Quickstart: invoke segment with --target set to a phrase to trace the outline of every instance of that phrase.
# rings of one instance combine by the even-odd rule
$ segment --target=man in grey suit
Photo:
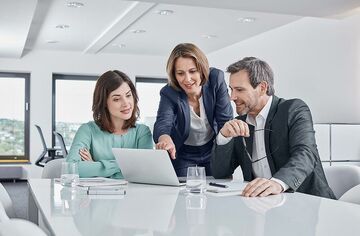
[[[212,173],[215,178],[226,178],[232,175],[235,169],[240,165],[242,169],[245,181],[249,181],[243,192],[244,196],[251,197],[278,194],[285,191],[296,191],[323,197],[331,198],[335,197],[326,180],[317,149],[315,138],[311,113],[308,106],[300,99],[286,100],[275,96],[273,72],[267,63],[254,57],[247,57],[227,67],[227,70],[230,74],[230,80],[231,98],[234,102],[239,116],[225,123],[216,139],[211,159]]]

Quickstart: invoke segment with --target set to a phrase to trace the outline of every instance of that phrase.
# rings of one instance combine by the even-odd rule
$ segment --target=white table
[[[110,196],[111,199],[100,197],[93,198],[76,191],[72,192],[58,184],[46,179],[29,179],[30,194],[29,203],[32,221],[37,222],[37,217],[35,213],[39,212],[39,217],[52,235],[84,235],[88,236],[97,235],[103,236],[120,235],[176,235],[180,236],[189,235],[217,235],[221,236],[242,235],[297,235],[301,236],[318,235],[360,235],[360,206],[353,204],[296,193],[289,193],[263,198],[246,198],[239,196],[218,197],[210,195],[187,195],[182,188],[134,184],[128,184],[126,195]]]

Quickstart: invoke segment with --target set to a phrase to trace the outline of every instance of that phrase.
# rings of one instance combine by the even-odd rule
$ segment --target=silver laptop
[[[178,178],[172,165],[168,152],[165,150],[143,149],[135,149],[113,148],[112,151],[115,157],[123,175],[126,180],[130,182],[163,185],[176,186],[180,186],[185,184],[180,182]]]

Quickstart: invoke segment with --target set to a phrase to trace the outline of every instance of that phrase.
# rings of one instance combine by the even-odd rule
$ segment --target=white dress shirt
[[[202,97],[200,97],[199,101],[200,111],[200,115],[199,117],[190,105],[190,129],[188,138],[185,140],[184,144],[187,145],[195,146],[199,146],[203,145],[207,143],[213,138],[214,134],[214,133],[208,121],[205,110]]]
[[[253,140],[252,165],[253,173],[255,177],[264,178],[270,179],[278,183],[283,187],[285,192],[289,187],[287,184],[280,180],[272,177],[270,167],[267,158],[263,158],[266,156],[265,141],[265,132],[264,132],[266,121],[271,105],[273,97],[271,96],[268,100],[266,104],[256,117],[250,116],[252,115],[247,115],[246,122],[247,123],[254,126],[254,130],[260,130],[249,135],[253,135]],[[220,131],[216,139],[218,145],[224,145],[228,143],[233,137],[225,138]],[[253,162],[257,160],[262,158],[264,159],[259,161]]]

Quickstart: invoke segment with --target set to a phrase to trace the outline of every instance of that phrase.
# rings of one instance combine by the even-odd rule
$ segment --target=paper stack
[[[97,186],[91,187],[92,186],[88,187],[87,192],[88,195],[122,195],[126,194],[126,190],[124,187],[120,186]]]
[[[126,180],[111,179],[100,177],[96,177],[98,178],[81,178],[78,186],[81,187],[85,188],[87,192],[87,194],[92,195],[122,195],[126,194],[126,190],[125,188],[127,184]]]

